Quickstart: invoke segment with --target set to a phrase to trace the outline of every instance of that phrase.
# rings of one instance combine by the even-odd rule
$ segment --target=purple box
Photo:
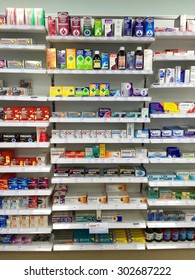
[[[7,64],[6,60],[0,60],[0,69],[5,68],[7,68]]]
[[[152,114],[163,114],[164,112],[163,104],[160,102],[151,102],[149,105],[149,113]]]
[[[57,50],[57,63],[58,69],[66,69],[66,54],[65,50]]]
[[[111,116],[111,109],[109,108],[99,108],[98,112],[98,116],[101,118],[110,118]]]
[[[149,138],[161,138],[161,130],[157,129],[150,129],[149,132]]]
[[[144,35],[144,18],[142,17],[137,17],[136,19],[135,17],[134,26],[134,36],[137,37],[143,37]]]
[[[187,128],[185,129],[184,130],[184,137],[195,137],[195,128]]]
[[[162,129],[161,132],[161,137],[164,138],[171,138],[172,136],[172,130],[170,129]]]
[[[124,30],[123,35],[126,36],[132,36],[132,18],[130,17],[124,17]]]
[[[39,189],[48,189],[49,187],[49,179],[45,177],[40,177],[38,180],[38,185]]]
[[[38,189],[38,179],[36,178],[28,178],[28,189]]]

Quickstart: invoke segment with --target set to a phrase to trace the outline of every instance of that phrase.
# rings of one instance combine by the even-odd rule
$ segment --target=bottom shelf
[[[195,249],[195,241],[176,241],[178,242],[170,241],[163,241],[161,242],[150,242],[152,243],[147,242],[146,244],[146,248],[150,250],[167,249]]]
[[[112,250],[145,250],[145,244],[143,243],[128,243],[130,244],[125,243],[127,244],[54,244],[53,249],[53,251],[87,251]]]
[[[12,244],[0,245],[0,251],[21,251],[26,252],[35,251],[39,252],[44,251],[52,251],[52,247],[53,247],[52,243],[46,242],[35,242],[31,244]]]

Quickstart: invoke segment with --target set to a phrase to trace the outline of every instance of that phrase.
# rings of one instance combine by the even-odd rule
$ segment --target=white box
[[[184,79],[184,83],[189,83],[190,81],[190,71],[191,70],[187,69],[185,71]]]
[[[65,148],[51,148],[51,157],[52,159],[65,158],[65,152],[66,152]]]
[[[83,139],[90,138],[91,138],[91,131],[89,130],[82,130],[82,137]]]
[[[96,134],[97,139],[101,139],[105,138],[105,130],[98,130],[97,129]]]
[[[30,222],[30,228],[38,228],[39,226],[39,216],[30,216],[30,220],[29,218]]]
[[[87,194],[83,192],[84,193],[68,193],[70,192],[66,193],[65,200],[65,204],[80,204],[87,203]]]
[[[106,184],[105,188],[106,192],[115,192],[126,191],[126,184]]]
[[[148,118],[149,116],[149,109],[147,108],[141,108],[141,117],[144,118]]]
[[[176,19],[175,20],[174,26],[180,28],[178,29],[182,32],[185,32],[186,30],[186,15],[181,15]]]
[[[48,225],[48,216],[39,216],[38,220],[38,224],[40,228],[46,228]]]
[[[121,149],[121,158],[135,158],[136,154],[135,153],[135,149]]]
[[[88,204],[93,204],[93,203],[97,204],[98,202],[98,204],[107,203],[107,197],[105,193],[101,193],[102,192],[98,193],[88,193]]]
[[[23,228],[29,228],[30,224],[30,221],[29,216],[20,216],[20,227]]]
[[[147,149],[143,148],[136,148],[135,150],[136,154],[136,158],[142,158],[140,159],[147,158]]]
[[[132,139],[134,138],[134,123],[127,123],[127,138]]]
[[[158,75],[158,81],[160,85],[161,83],[161,85],[165,83],[165,69],[161,68],[160,70],[159,68]]]
[[[53,139],[57,139],[61,138],[61,131],[59,130],[52,130],[52,137]]]
[[[190,32],[195,32],[195,20],[187,20],[187,31]]]
[[[144,70],[148,71],[152,71],[153,59],[153,50],[149,49],[144,49]]]
[[[181,66],[176,66],[175,69],[175,81],[176,83],[180,83],[181,81]]]
[[[122,31],[123,19],[115,19],[114,24],[114,36],[117,37],[121,37],[122,35]]]
[[[76,130],[75,133],[75,138],[77,138],[81,139],[82,137],[82,130]]]
[[[75,138],[75,130],[66,130],[66,138],[71,138],[69,139]]]
[[[108,192],[107,195],[108,203],[119,203],[117,204],[129,203],[129,194],[127,192],[123,191],[119,192]]]

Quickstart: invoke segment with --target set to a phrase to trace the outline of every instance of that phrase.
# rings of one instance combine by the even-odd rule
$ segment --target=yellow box
[[[66,86],[62,87],[62,93],[63,97],[74,96],[75,94],[75,87],[73,86]]]
[[[105,158],[106,156],[106,145],[104,144],[100,144],[100,158]]]
[[[57,65],[56,67],[56,48],[47,48],[46,53],[46,65],[47,69],[56,69]]]
[[[163,102],[163,104],[164,112],[169,114],[174,113],[179,113],[178,104],[178,102]]]
[[[59,86],[50,86],[50,96],[53,97],[59,96],[63,96],[63,87]]]
[[[66,49],[66,63],[67,69],[76,69],[76,49]]]

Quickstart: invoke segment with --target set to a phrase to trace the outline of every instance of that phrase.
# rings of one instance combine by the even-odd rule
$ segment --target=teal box
[[[109,54],[107,53],[102,53],[101,55],[101,59],[102,67],[101,68],[106,70],[109,69]]]

